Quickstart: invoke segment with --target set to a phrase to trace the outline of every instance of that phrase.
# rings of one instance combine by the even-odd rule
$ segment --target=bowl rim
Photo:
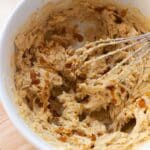
[[[23,119],[19,114],[17,110],[12,103],[13,101],[8,95],[5,88],[3,76],[0,76],[0,101],[10,120],[13,124],[16,129],[22,134],[25,139],[35,146],[35,148],[42,150],[53,150],[55,149],[54,146],[53,146],[49,144],[32,131],[27,125]],[[11,22],[14,18],[16,13],[19,13],[20,10],[27,1],[28,0],[20,0],[17,4],[16,6],[6,20],[2,28],[0,35],[0,70],[1,74],[3,70],[2,68],[3,68],[1,64],[2,60],[1,58],[2,58],[1,54],[3,50],[2,49],[6,34],[8,32],[9,26]]]

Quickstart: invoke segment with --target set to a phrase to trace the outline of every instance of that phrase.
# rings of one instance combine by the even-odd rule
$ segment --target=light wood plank
[[[2,104],[0,104],[0,150],[35,150],[35,148],[26,140],[22,136],[12,124],[9,119],[2,106]]]

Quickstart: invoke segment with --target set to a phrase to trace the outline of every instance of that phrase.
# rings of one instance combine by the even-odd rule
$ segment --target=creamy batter
[[[79,0],[75,1],[65,1],[59,4],[48,4],[41,10],[35,14],[32,20],[30,20],[26,28],[20,31],[16,38],[15,43],[16,50],[15,57],[16,63],[15,82],[18,95],[17,103],[20,113],[32,129],[48,142],[63,149],[96,150],[102,149],[103,150],[130,149],[134,148],[137,144],[142,143],[150,139],[150,67],[149,54],[144,58],[142,62],[135,64],[131,67],[127,64],[112,74],[105,76],[117,63],[122,61],[128,55],[128,51],[120,52],[113,56],[97,61],[88,62],[95,59],[98,56],[105,54],[118,48],[117,46],[109,46],[101,48],[96,51],[90,53],[86,53],[90,47],[86,46],[80,49],[83,53],[79,53],[77,49],[89,42],[101,39],[133,36],[145,33],[150,31],[150,25],[149,20],[144,17],[138,10],[125,7],[110,3],[105,4],[101,1],[95,0]]]

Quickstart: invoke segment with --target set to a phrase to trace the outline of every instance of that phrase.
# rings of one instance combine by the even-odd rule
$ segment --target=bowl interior
[[[15,97],[14,93],[14,83],[13,78],[14,64],[12,59],[14,52],[14,40],[17,32],[20,27],[25,23],[29,16],[39,8],[45,4],[49,1],[54,2],[58,2],[61,0],[34,0],[30,1],[26,0],[22,0],[17,6],[17,7],[9,18],[3,29],[1,38],[0,39],[0,97],[3,104],[10,118],[17,128],[22,132],[24,136],[28,139],[35,145],[41,149],[55,149],[48,145],[43,141],[40,139],[33,133],[28,128],[20,118],[15,108],[13,101],[14,97]],[[114,0],[118,2],[129,4],[138,8],[142,11],[143,14],[150,17],[149,0],[120,0]],[[149,149],[150,145],[150,144],[146,144],[143,146],[143,150]]]

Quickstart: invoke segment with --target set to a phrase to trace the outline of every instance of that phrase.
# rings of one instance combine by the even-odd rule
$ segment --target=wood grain
[[[9,119],[2,106],[2,104],[0,104],[0,150],[35,150],[35,149],[30,143],[25,140],[22,136],[12,124]]]

